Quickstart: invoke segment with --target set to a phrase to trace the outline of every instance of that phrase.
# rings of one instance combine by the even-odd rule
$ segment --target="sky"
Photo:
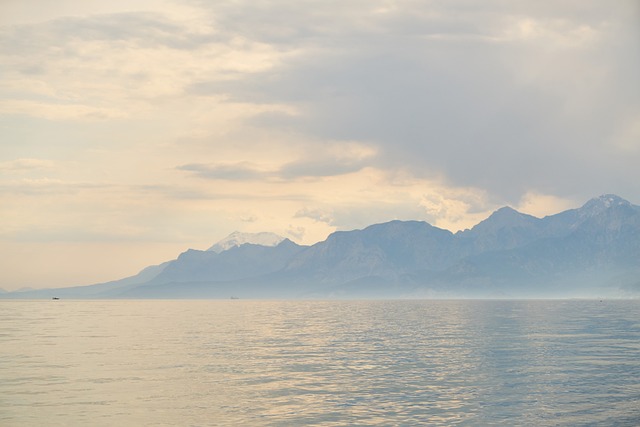
[[[345,1],[63,0],[0,0],[0,288],[7,290],[92,284],[127,277],[150,265],[172,259],[188,248],[205,249],[232,232],[274,232],[301,244],[314,244],[334,231],[356,229],[395,219],[420,220],[453,231],[469,228],[505,204],[539,217],[576,207],[601,194],[614,193],[639,205],[640,201],[640,2],[633,0],[516,1],[356,0]]]

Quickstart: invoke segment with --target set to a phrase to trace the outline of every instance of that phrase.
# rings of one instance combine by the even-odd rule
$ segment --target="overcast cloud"
[[[0,5],[0,254],[10,261],[0,287],[85,284],[130,275],[147,265],[170,259],[188,247],[206,248],[233,231],[272,231],[306,244],[324,239],[329,232],[395,219],[419,219],[454,231],[474,224],[505,203],[538,216],[575,206],[608,191],[640,204],[640,7],[638,1],[388,1],[96,1],[62,0],[54,3],[5,0]],[[97,266],[107,256],[111,261],[108,269]],[[59,250],[54,260],[45,253],[53,247]]]

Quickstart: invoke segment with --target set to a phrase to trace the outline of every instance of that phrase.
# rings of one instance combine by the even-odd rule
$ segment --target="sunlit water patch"
[[[580,425],[640,425],[640,301],[103,301],[0,301],[0,426],[48,425],[199,425],[299,426],[304,425],[529,425],[533,426]]]

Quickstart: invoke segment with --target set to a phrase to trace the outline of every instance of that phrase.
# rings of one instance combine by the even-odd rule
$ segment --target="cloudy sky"
[[[454,231],[470,227],[504,204],[539,217],[577,206],[602,193],[614,193],[640,204],[640,3],[636,1],[557,1],[245,0],[224,1],[184,0],[57,0],[0,0],[0,287],[6,289],[87,284],[126,277],[149,265],[172,259],[188,248],[205,249],[233,231],[273,231],[305,245],[322,240],[332,231],[358,228],[393,219],[418,219]]]

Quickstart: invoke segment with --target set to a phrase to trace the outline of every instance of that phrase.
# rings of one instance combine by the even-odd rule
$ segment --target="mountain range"
[[[581,207],[542,218],[524,214],[508,207],[501,208],[471,229],[453,233],[421,221],[394,221],[372,225],[361,230],[335,232],[325,240],[311,246],[302,246],[271,233],[245,234],[237,232],[205,251],[191,249],[179,255],[177,259],[147,268],[135,276],[107,283],[76,287],[0,294],[2,298],[234,298],[574,298],[640,297],[640,207],[614,195],[603,195],[589,201]]]

